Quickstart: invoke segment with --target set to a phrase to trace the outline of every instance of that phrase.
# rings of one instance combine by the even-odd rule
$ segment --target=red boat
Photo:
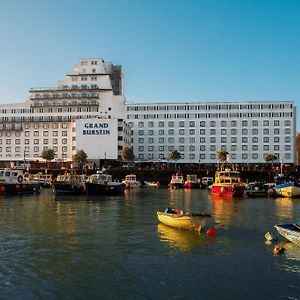
[[[240,177],[240,173],[238,171],[230,169],[224,169],[226,170],[221,170],[216,172],[215,176],[215,180],[213,184],[211,186],[211,193],[217,195],[224,196],[222,195],[229,196],[243,196],[245,188],[245,184],[241,181]]]
[[[187,188],[200,188],[200,179],[197,178],[197,175],[187,175],[187,179],[184,184],[184,187]]]

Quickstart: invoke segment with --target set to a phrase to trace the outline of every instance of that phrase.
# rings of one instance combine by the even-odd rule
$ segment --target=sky
[[[172,102],[291,100],[300,108],[300,1],[296,0],[122,0],[58,0],[47,1],[43,0],[0,0],[0,35],[1,39],[0,56],[0,104],[25,102],[30,88],[56,86],[58,81],[64,79],[66,74],[80,58],[101,58],[114,64],[123,66],[125,74],[125,96],[129,103]],[[300,119],[296,128],[300,129]]]

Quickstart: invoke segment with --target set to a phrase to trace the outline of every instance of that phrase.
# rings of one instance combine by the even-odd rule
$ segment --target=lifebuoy
[[[23,180],[23,178],[20,174],[17,179],[20,184]]]

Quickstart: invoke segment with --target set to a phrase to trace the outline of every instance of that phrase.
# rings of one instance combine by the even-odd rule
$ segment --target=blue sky
[[[270,100],[293,100],[300,107],[300,0],[192,0],[188,1],[164,0],[147,0],[66,1],[0,0],[0,34],[1,38],[0,57],[0,103],[25,102],[29,88],[55,86],[80,58],[96,57],[123,65],[125,72],[125,94],[128,101],[133,102],[231,101]]]

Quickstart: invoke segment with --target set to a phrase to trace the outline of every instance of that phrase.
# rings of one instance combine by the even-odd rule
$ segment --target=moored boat
[[[179,188],[183,188],[184,184],[184,179],[182,175],[178,173],[177,173],[173,175],[172,175],[170,183],[168,185],[169,188],[175,189]]]
[[[278,233],[284,237],[288,240],[296,244],[300,245],[300,226],[296,224],[278,224],[274,226],[278,232]]]
[[[97,173],[90,176],[88,181],[85,184],[87,192],[87,194],[92,195],[117,195],[124,194],[125,186],[125,184],[118,182],[116,182],[112,181],[112,176],[108,174],[101,173]]]
[[[160,187],[160,183],[158,182],[154,182],[144,181],[144,186],[147,187]]]
[[[184,184],[184,187],[187,188],[200,188],[201,184],[200,178],[199,180],[197,176],[198,175],[193,174],[191,175],[187,175],[187,179]]]
[[[245,185],[245,194],[249,197],[266,197],[267,195],[268,190],[268,186],[260,182],[252,182],[250,183]]]
[[[300,197],[300,184],[293,182],[288,182],[286,183],[278,184],[273,188],[277,196],[291,198]]]
[[[214,180],[214,178],[212,177],[203,177],[201,180],[202,186],[203,188],[207,188],[211,186],[213,184]]]
[[[84,176],[80,175],[75,175],[67,173],[69,174],[60,175],[59,174],[57,178],[54,182],[53,185],[53,189],[56,194],[77,195],[83,194],[86,193]]]
[[[245,184],[241,181],[239,172],[228,168],[228,169],[216,171],[214,183],[211,186],[211,193],[213,194],[225,196],[242,196],[244,193],[245,188]]]
[[[157,212],[157,216],[159,221],[164,224],[173,227],[181,229],[187,229],[200,232],[204,225],[206,224],[207,218],[209,218],[212,216],[210,214],[192,213],[185,213],[185,212],[168,208],[165,212]]]
[[[3,194],[21,194],[39,192],[41,189],[41,184],[34,182],[33,182],[27,178],[22,170],[14,169],[9,169],[8,168],[0,170],[0,195]]]
[[[139,188],[141,185],[140,180],[139,182],[136,178],[136,175],[134,174],[128,174],[130,175],[126,175],[124,181],[123,179],[122,183],[125,184],[125,188]]]

